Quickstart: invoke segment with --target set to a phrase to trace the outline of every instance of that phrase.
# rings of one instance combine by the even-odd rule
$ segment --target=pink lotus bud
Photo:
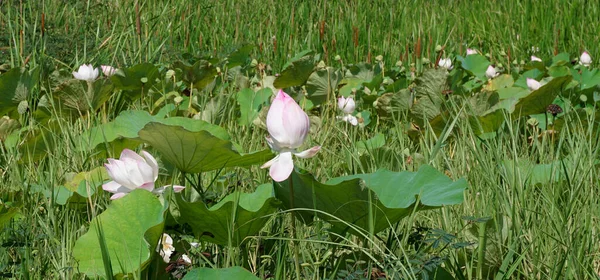
[[[155,189],[154,184],[158,176],[158,165],[154,157],[146,151],[142,151],[143,157],[133,151],[128,149],[124,149],[119,159],[115,159],[109,158],[105,167],[109,176],[112,180],[102,185],[103,189],[114,194],[110,199],[117,199],[124,196],[130,192],[138,188],[144,189],[157,194],[163,193],[167,186]],[[183,190],[184,186],[173,186],[175,193]]]
[[[110,77],[110,76],[114,75],[117,69],[111,66],[105,65],[101,65],[101,68],[103,73],[106,77]]]
[[[343,97],[338,98],[338,108],[342,111],[347,114],[350,114],[354,112],[355,108],[355,102],[352,97],[350,97],[346,98],[342,96]]]
[[[478,53],[477,50],[473,49],[467,48],[467,56],[470,55],[476,54]]]
[[[77,72],[72,72],[73,75],[76,79],[85,81],[92,82],[97,79],[98,75],[99,77],[99,72],[97,68],[94,68],[92,64],[86,65],[84,64],[79,67]]]
[[[541,83],[534,79],[528,78],[527,79],[527,84],[528,88],[532,91],[534,91],[540,88],[541,87]]]
[[[581,64],[587,67],[588,65],[589,67],[592,62],[592,61],[591,57],[588,52],[584,51],[581,55],[579,60],[580,64]]]
[[[295,150],[302,145],[305,140],[310,128],[310,124],[308,116],[296,102],[287,94],[280,89],[269,109],[266,122],[268,131],[271,136],[266,139],[271,148],[279,153],[276,157],[264,164],[261,168],[270,168],[269,175],[277,182],[283,181],[289,177],[294,168],[292,154],[302,158],[308,158],[313,157],[320,149],[320,145],[301,152]]]

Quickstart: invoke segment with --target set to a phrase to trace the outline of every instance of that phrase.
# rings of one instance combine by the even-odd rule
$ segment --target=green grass
[[[381,168],[415,171],[419,165],[429,163],[452,178],[466,178],[470,185],[463,204],[414,214],[375,239],[346,236],[330,239],[324,222],[298,226],[300,263],[306,279],[336,278],[345,273],[363,277],[377,263],[390,279],[418,279],[420,274],[410,271],[407,262],[431,262],[436,257],[447,257],[444,266],[456,276],[473,279],[597,279],[600,272],[599,239],[600,175],[597,166],[600,141],[597,131],[581,129],[578,119],[570,119],[561,133],[531,141],[527,136],[537,137],[539,133],[522,119],[511,123],[494,139],[483,141],[477,138],[466,120],[459,119],[445,142],[441,142],[429,127],[422,127],[423,136],[415,140],[405,132],[406,116],[365,129],[355,128],[335,121],[335,113],[319,115],[306,146],[317,143],[323,147],[315,159],[295,161],[322,181],[341,175],[376,171]],[[491,61],[508,65],[513,60],[527,60],[531,54],[547,59],[556,51],[577,55],[586,49],[595,61],[599,58],[600,6],[584,1],[451,1],[381,1],[376,4],[351,1],[200,1],[199,5],[180,1],[65,1],[51,0],[29,1],[3,0],[0,5],[0,62],[17,68],[27,60],[30,68],[41,65],[49,69],[75,67],[82,63],[107,64],[124,67],[143,62],[150,62],[168,66],[183,54],[218,54],[244,43],[254,44],[252,57],[271,66],[276,73],[295,54],[306,49],[317,50],[328,65],[337,65],[333,58],[338,55],[347,63],[375,60],[375,56],[382,55],[388,68],[401,59],[408,66],[418,57],[437,58],[436,45],[445,46],[445,54],[464,54],[467,46],[491,54]],[[105,163],[105,159],[79,150],[76,136],[87,127],[100,124],[101,117],[71,121],[57,119],[61,133],[49,133],[49,139],[54,145],[48,156],[39,160],[19,162],[17,151],[0,146],[0,203],[21,205],[21,218],[10,222],[0,234],[0,276],[17,279],[83,279],[71,254],[75,241],[87,231],[91,219],[109,206],[108,196],[102,194],[75,208],[62,206],[42,195],[43,190],[52,191],[74,173],[91,170]],[[290,247],[289,215],[278,213],[260,233],[241,248],[218,246],[205,242],[193,250],[194,266],[225,267],[236,265],[247,267],[261,278],[294,279],[293,251]],[[225,128],[246,152],[266,148],[264,128],[237,125],[236,88],[232,84],[214,97],[225,109],[219,113],[216,123]],[[271,181],[266,171],[254,166],[248,169],[226,169],[214,197],[220,198],[234,189],[252,191],[259,184]],[[543,164],[557,163],[550,167],[553,173],[566,172],[568,180],[535,185],[525,177],[526,169],[508,169],[502,163],[513,160]],[[443,230],[437,238],[450,238],[456,247],[432,247],[418,253],[411,238],[418,237],[417,226]],[[368,140],[378,133],[384,133],[387,139],[384,147],[359,156],[355,142]],[[467,217],[490,217],[486,223],[471,222]],[[480,251],[472,245],[457,246],[457,242],[479,242]],[[146,110],[152,106],[137,101],[132,107]],[[217,173],[209,172],[202,177],[207,185]],[[115,108],[108,106],[108,118],[113,120]],[[152,279],[150,271],[135,277]],[[204,97],[201,105],[206,106],[210,97]],[[367,260],[363,266],[356,260]],[[568,156],[569,162],[559,162]],[[345,257],[355,262],[343,262]]]

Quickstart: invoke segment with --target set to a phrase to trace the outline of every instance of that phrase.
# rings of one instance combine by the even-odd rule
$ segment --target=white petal
[[[314,146],[314,147],[298,153],[294,153],[297,157],[304,158],[310,158],[317,154],[317,153],[321,148],[321,146]]]
[[[146,163],[150,166],[152,167],[153,173],[153,177],[155,181],[158,177],[159,167],[158,169],[158,164],[155,158],[149,153],[143,150],[142,149],[142,154],[146,160]]]
[[[273,180],[280,182],[285,180],[289,177],[292,172],[294,167],[291,152],[286,152],[280,154],[276,161],[271,165],[269,173]]]
[[[276,155],[276,156],[267,162],[262,165],[261,168],[262,169],[271,167],[273,164],[274,163],[278,160],[279,156],[280,155]]]
[[[120,191],[117,191],[121,188],[122,190],[122,186],[118,183],[114,181],[110,181],[102,185],[103,190],[108,191],[106,192],[116,193]]]

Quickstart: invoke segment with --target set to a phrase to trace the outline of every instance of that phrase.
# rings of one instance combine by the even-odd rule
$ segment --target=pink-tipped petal
[[[183,191],[185,188],[185,186],[175,185],[171,186],[173,187],[173,191],[177,193]]]
[[[115,200],[120,198],[128,194],[126,193],[117,193],[113,195],[109,198],[112,200]]]
[[[534,79],[528,78],[525,80],[527,81],[527,85],[530,90],[534,91],[540,88],[541,87],[541,83]]]
[[[151,192],[155,191],[154,190],[154,182],[152,181],[153,182],[148,182],[143,184],[140,186],[139,187],[139,188],[147,190]]]
[[[279,155],[277,160],[271,165],[269,173],[271,177],[274,181],[279,182],[286,180],[292,172],[294,167],[291,152],[284,152]]]
[[[119,188],[123,187],[118,183],[114,181],[110,181],[102,185],[103,190],[108,191],[106,192],[117,193],[119,189]]]
[[[125,149],[121,152],[120,156],[120,160],[129,159],[131,159],[135,161],[145,161],[144,158],[135,152],[129,149]]]
[[[321,148],[321,146],[314,146],[314,147],[298,153],[295,153],[296,156],[302,158],[311,158],[315,156]]]

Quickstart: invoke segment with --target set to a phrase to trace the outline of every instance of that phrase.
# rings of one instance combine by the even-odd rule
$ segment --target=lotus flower
[[[146,151],[142,151],[143,157],[128,149],[124,149],[121,154],[119,160],[115,159],[109,158],[105,167],[112,181],[105,183],[102,187],[104,190],[114,194],[111,199],[117,199],[122,197],[134,190],[139,188],[147,190],[156,194],[161,194],[169,186],[165,186],[155,189],[154,183],[158,177],[158,165],[154,157]],[[179,192],[185,188],[182,186],[173,185],[174,192]]]
[[[584,51],[581,55],[579,60],[580,64],[581,64],[587,67],[591,65],[592,61],[591,57],[588,52]]]
[[[346,98],[342,96],[342,97],[338,98],[338,108],[345,114],[341,119],[346,122],[348,122],[354,126],[358,125],[358,121],[356,117],[352,115],[355,109],[355,102],[352,97],[350,97]]]
[[[87,81],[88,82],[92,82],[98,78],[99,74],[99,73],[98,69],[93,67],[91,64],[87,65],[84,64],[79,67],[77,72],[72,73],[75,78],[79,80]]]
[[[467,56],[470,55],[476,54],[478,53],[477,50],[473,49],[467,48]]]
[[[490,79],[491,79],[497,76],[500,73],[497,73],[496,68],[494,66],[490,65],[487,69],[485,73],[487,78]]]
[[[110,77],[110,76],[114,75],[117,69],[111,66],[105,65],[101,65],[102,72],[106,77]]]
[[[537,57],[532,55],[531,57],[531,61],[543,62],[542,61],[541,59]]]
[[[451,70],[453,68],[451,59],[450,58],[446,58],[444,59],[440,59],[438,63],[438,66],[445,68],[448,70]]]
[[[540,88],[541,87],[541,83],[534,79],[528,78],[527,79],[527,84],[528,88],[532,91],[534,91]]]
[[[169,263],[170,262],[170,258],[173,253],[175,249],[173,245],[173,240],[168,234],[164,233],[163,232],[159,245],[156,250],[160,255],[163,259],[165,263]]]
[[[294,168],[292,157],[293,154],[301,158],[308,158],[312,157],[320,150],[321,146],[315,146],[307,150],[300,152],[295,151],[304,143],[309,131],[310,125],[309,119],[307,115],[297,103],[287,94],[280,89],[268,112],[266,122],[268,131],[270,136],[266,138],[269,146],[275,151],[280,153],[276,157],[264,164],[261,168],[270,168],[269,173],[273,180],[280,182],[286,180],[290,175]]]

